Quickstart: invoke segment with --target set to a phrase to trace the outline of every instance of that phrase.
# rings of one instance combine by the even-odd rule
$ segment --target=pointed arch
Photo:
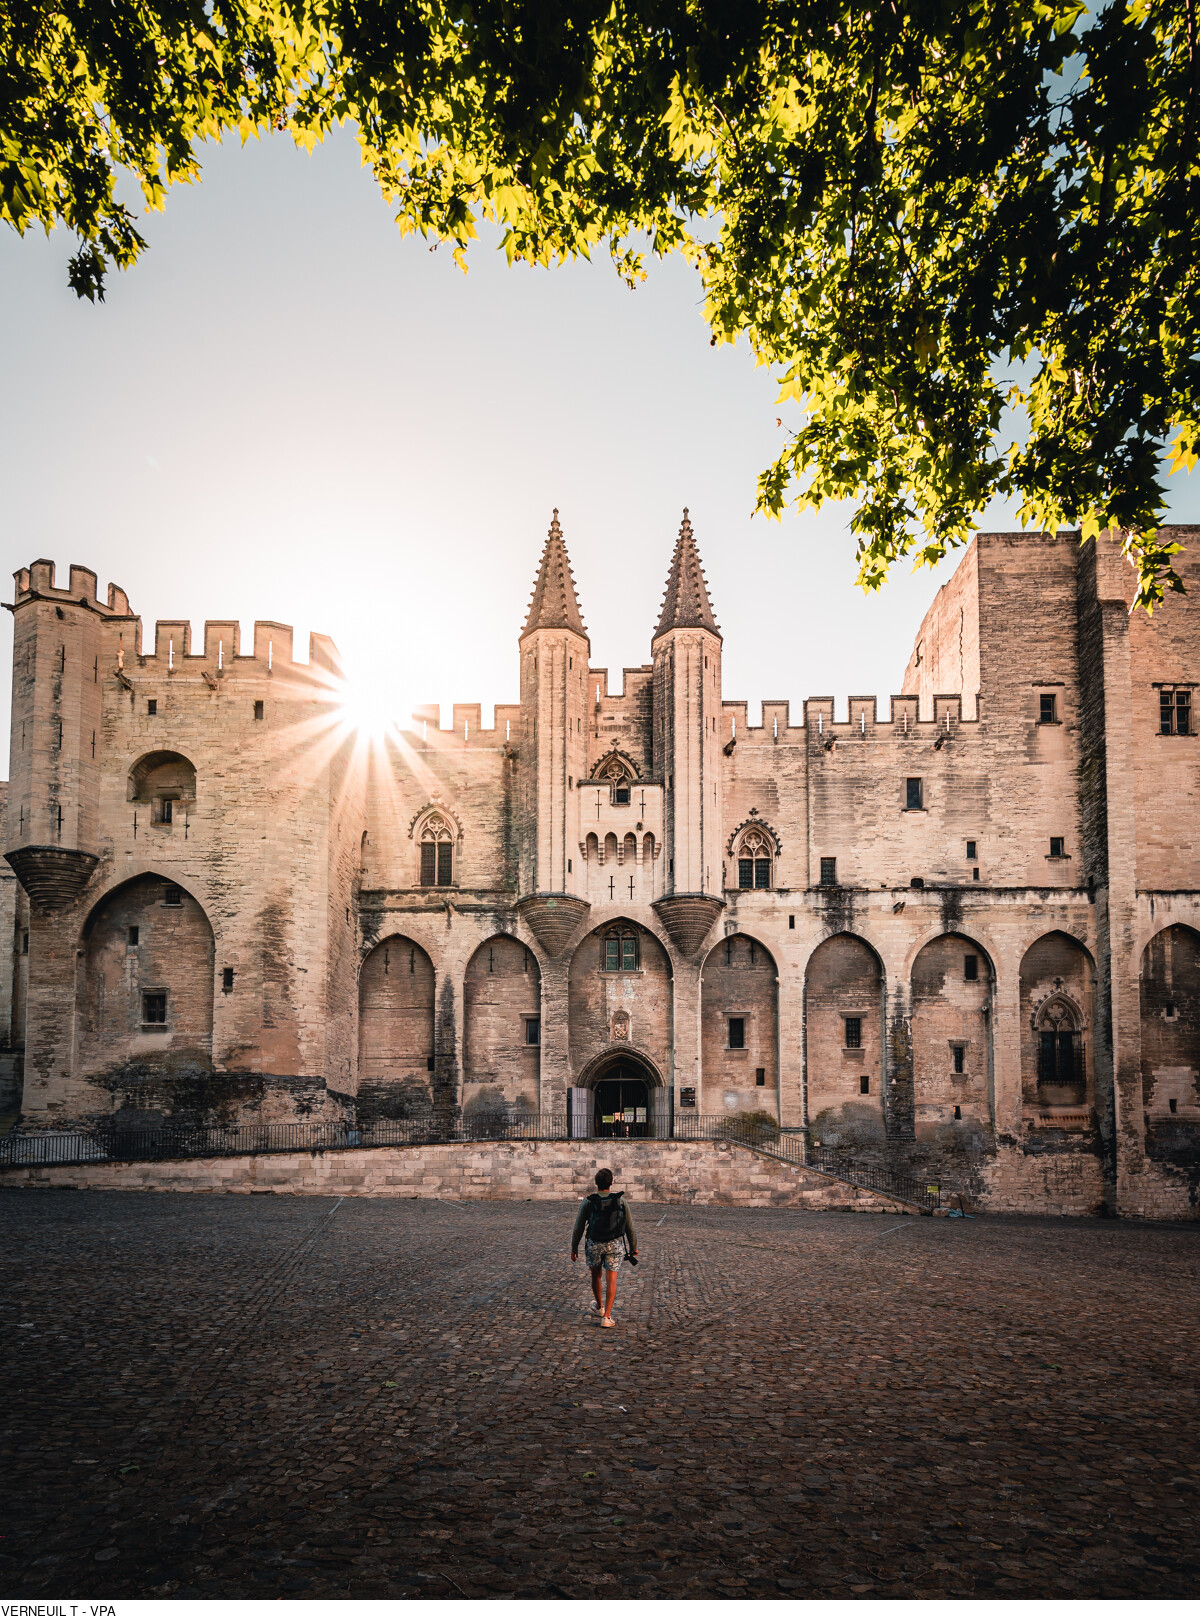
[[[1141,1046],[1143,1105],[1152,1127],[1147,1150],[1155,1150],[1156,1136],[1179,1128],[1173,1120],[1200,1121],[1200,934],[1191,925],[1173,924],[1161,929],[1147,942],[1142,955],[1140,979],[1141,1013]]]
[[[531,1112],[540,1111],[541,975],[537,959],[524,943],[508,934],[497,934],[477,947],[466,967],[463,988],[463,1106],[466,1113],[512,1110]]]
[[[812,952],[806,965],[804,1001],[807,1116],[815,1140],[832,1145],[870,1144],[883,1137],[884,1011],[884,971],[879,954],[867,940],[848,931],[830,935]]]
[[[914,957],[910,973],[914,1128],[918,1138],[955,1125],[961,1130],[991,1126],[992,1027],[991,1006],[994,978],[990,956],[975,940],[964,934],[942,933],[927,940]]]
[[[157,872],[144,872],[113,887],[96,902],[83,923],[77,969],[78,1072],[89,1074],[133,1064],[154,1068],[211,1067],[215,960],[214,933],[203,906],[184,885]]]
[[[395,1118],[417,1116],[431,1110],[434,1060],[435,972],[428,952],[410,938],[397,932],[377,943],[363,959],[359,979],[359,1104],[362,1115]]]
[[[1063,931],[1052,931],[1035,940],[1026,950],[1020,965],[1020,990],[1022,1045],[1022,1089],[1024,1102],[1042,1122],[1078,1114],[1094,1105],[1093,1027],[1095,1019],[1095,966],[1090,953],[1078,939]]]
[[[753,936],[739,931],[730,934],[710,949],[701,969],[701,1060],[704,1109],[711,1112],[767,1112],[778,1118],[778,967],[770,950]]]
[[[572,955],[568,975],[568,998],[570,1065],[573,1076],[582,1073],[605,1049],[628,1046],[644,1054],[662,1074],[671,1071],[672,1031],[672,967],[665,948],[653,932],[628,917],[616,917],[584,936]]]

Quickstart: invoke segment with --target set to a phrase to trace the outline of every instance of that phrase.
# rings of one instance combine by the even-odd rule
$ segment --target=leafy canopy
[[[995,495],[1018,495],[1023,521],[1119,531],[1138,574],[1138,603],[1151,609],[1178,581],[1161,522],[1163,446],[1172,438],[1172,471],[1194,466],[1200,449],[1200,53],[1194,0],[1116,0],[1091,15],[1075,0],[501,0],[13,0],[0,11],[0,215],[19,231],[63,223],[80,238],[68,275],[78,295],[102,299],[106,268],[130,266],[147,245],[115,190],[119,175],[133,175],[152,210],[173,184],[198,178],[201,141],[284,130],[308,148],[348,120],[400,227],[450,242],[460,263],[482,218],[499,224],[508,256],[547,266],[606,244],[631,286],[643,275],[643,253],[683,252],[702,276],[713,343],[747,338],[759,362],[773,368],[802,422],[758,484],[760,511],[853,497],[862,584],[876,588],[899,555],[931,562],[970,536],[973,516]],[[1006,406],[1028,419],[1023,443],[1001,447]]]

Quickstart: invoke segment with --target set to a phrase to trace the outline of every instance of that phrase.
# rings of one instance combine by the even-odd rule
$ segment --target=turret
[[[521,815],[520,887],[523,912],[540,940],[555,954],[588,906],[574,895],[584,886],[575,867],[580,836],[578,783],[587,773],[586,710],[590,643],[580,610],[556,508],[543,552],[526,623],[520,639],[522,724],[519,768]]]
[[[654,690],[654,767],[665,785],[665,895],[655,906],[676,944],[688,955],[698,950],[722,906],[720,894],[722,869],[720,760],[723,740],[718,729],[721,707],[721,634],[715,619],[688,514],[685,508],[653,644]]]
[[[106,605],[98,602],[96,574],[72,565],[67,589],[56,588],[54,563],[41,559],[15,575],[11,782],[6,856],[37,910],[51,911],[73,903],[85,887],[98,861],[99,808],[97,750],[103,681],[120,677],[121,651],[138,651],[138,625],[123,591],[110,584]]]

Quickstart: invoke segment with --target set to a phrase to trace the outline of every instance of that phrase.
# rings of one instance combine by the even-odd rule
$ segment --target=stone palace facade
[[[1129,613],[1133,578],[1115,543],[1068,534],[979,534],[926,616],[886,720],[871,697],[809,699],[796,717],[784,701],[763,701],[760,725],[722,691],[722,639],[685,512],[647,665],[625,670],[619,695],[595,666],[556,513],[519,643],[521,697],[482,729],[479,705],[456,705],[447,730],[434,709],[374,744],[346,724],[336,649],[313,635],[308,663],[294,661],[290,628],[261,622],[244,648],[235,622],[210,622],[195,649],[186,622],[158,622],[150,652],[124,592],[73,566],[64,588],[46,560],[16,574],[12,745],[4,885],[7,1111],[26,1130],[113,1117],[136,1122],[405,1117],[426,1112],[571,1112],[575,1133],[668,1135],[686,1115],[764,1115],[823,1144],[918,1166],[957,1166],[988,1205],[1196,1217],[1200,1170],[1200,605],[1200,529],[1179,530],[1189,593],[1149,616]]]

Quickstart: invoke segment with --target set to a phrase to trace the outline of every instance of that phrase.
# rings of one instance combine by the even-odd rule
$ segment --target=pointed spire
[[[704,628],[720,637],[720,631],[714,616],[703,571],[689,519],[688,509],[684,507],[683,518],[668,578],[663,604],[654,638],[678,628]]]
[[[587,638],[587,631],[581,616],[572,572],[558,519],[558,509],[554,508],[552,520],[542,557],[522,637],[537,629],[568,628]]]

